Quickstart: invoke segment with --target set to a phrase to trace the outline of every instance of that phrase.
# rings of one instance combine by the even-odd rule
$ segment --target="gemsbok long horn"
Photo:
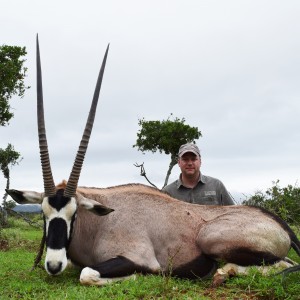
[[[71,197],[75,195],[80,174],[82,166],[86,151],[88,146],[89,140],[93,126],[99,96],[105,67],[108,52],[109,48],[108,44],[104,57],[98,77],[97,83],[95,89],[93,98],[88,118],[84,132],[80,144],[73,166],[66,188],[64,192],[64,196]]]
[[[40,153],[43,176],[44,188],[45,196],[51,196],[55,195],[56,191],[51,168],[49,155],[46,134],[44,116],[42,81],[42,77],[39,46],[38,35],[37,36],[37,85],[37,109],[38,129]],[[108,45],[105,53],[99,74],[87,122],[71,173],[63,196],[70,197],[75,195],[80,174],[83,162],[89,141],[94,121],[104,72],[109,46]]]
[[[45,196],[51,196],[55,195],[55,186],[52,174],[48,149],[46,134],[44,118],[43,95],[41,66],[38,36],[37,34],[36,44],[37,58],[36,64],[37,62],[37,108],[38,130],[39,140],[40,156],[42,168],[44,187]]]

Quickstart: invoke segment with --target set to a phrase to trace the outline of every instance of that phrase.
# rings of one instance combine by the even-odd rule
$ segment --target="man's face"
[[[201,158],[193,153],[191,152],[187,152],[179,158],[178,163],[179,166],[183,175],[187,177],[191,177],[198,176],[198,175],[200,171],[201,162]]]

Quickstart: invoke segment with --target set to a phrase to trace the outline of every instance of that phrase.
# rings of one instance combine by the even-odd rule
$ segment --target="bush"
[[[264,193],[260,191],[258,191],[252,196],[250,198],[243,201],[242,204],[246,205],[250,205],[257,206],[265,208],[279,216],[289,224],[298,225],[300,224],[300,189],[296,184],[295,186],[289,185],[287,187],[281,188],[279,185],[279,180],[273,182],[273,186]]]

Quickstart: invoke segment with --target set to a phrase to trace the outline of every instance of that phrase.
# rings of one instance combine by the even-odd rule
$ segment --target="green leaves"
[[[0,148],[0,168],[3,173],[4,177],[7,179],[9,179],[9,165],[13,166],[19,162],[18,160],[20,159],[20,153],[14,150],[14,148],[11,144],[7,144],[9,145],[4,149]]]
[[[144,119],[139,119],[138,123],[141,128],[137,134],[137,139],[136,144],[132,147],[138,147],[138,150],[143,152],[147,151],[164,153],[168,155],[171,154],[171,157],[176,157],[178,150],[181,145],[189,142],[193,142],[194,140],[199,138],[201,134],[197,127],[192,127],[186,124],[184,118],[180,119],[176,117],[172,121],[169,117],[167,120],[157,121],[147,121],[143,118]]]
[[[0,48],[0,125],[3,126],[7,125],[9,121],[13,116],[13,114],[10,109],[9,99],[14,95],[18,95],[19,97],[23,97],[25,90],[29,88],[24,83],[24,79],[26,76],[27,68],[23,66],[25,60],[21,59],[21,57],[27,54],[25,47],[12,46],[2,45]]]
[[[273,182],[273,186],[266,191],[265,193],[261,192],[257,192],[247,200],[243,201],[243,204],[247,205],[251,205],[258,206],[265,208],[273,212],[279,216],[289,224],[300,225],[300,188],[296,186],[289,185],[283,188],[279,186],[279,179],[278,181]]]
[[[0,48],[0,126],[6,126],[14,115],[11,111],[9,101],[13,95],[17,95],[23,98],[25,90],[29,88],[25,86],[24,79],[26,76],[27,68],[23,66],[25,60],[20,58],[27,54],[25,47],[2,45]],[[3,174],[7,181],[6,188],[9,188],[9,166],[17,164],[20,157],[20,153],[16,152],[10,143],[5,150],[0,148],[0,167]],[[5,203],[7,195],[6,193],[3,198]]]

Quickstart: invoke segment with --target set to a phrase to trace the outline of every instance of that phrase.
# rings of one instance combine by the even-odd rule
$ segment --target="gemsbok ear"
[[[83,208],[92,212],[100,216],[106,215],[114,211],[114,209],[109,208],[101,204],[94,200],[88,198],[80,197],[78,200],[78,206],[83,207]]]
[[[42,193],[31,191],[22,191],[11,189],[6,189],[6,191],[13,199],[15,201],[19,204],[24,204],[33,203],[38,204],[42,203],[43,197],[44,194]]]

